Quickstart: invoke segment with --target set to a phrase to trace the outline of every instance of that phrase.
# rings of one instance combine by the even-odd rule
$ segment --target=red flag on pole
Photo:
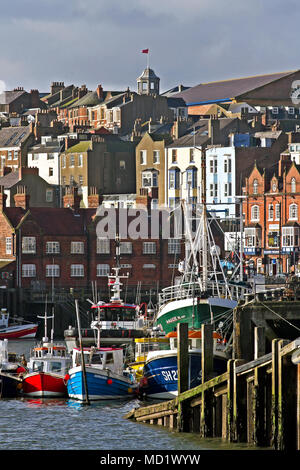
[[[148,54],[149,53],[149,49],[144,49],[143,48],[142,53],[147,53]]]

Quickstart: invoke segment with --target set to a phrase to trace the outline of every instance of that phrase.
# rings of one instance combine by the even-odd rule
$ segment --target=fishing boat
[[[162,350],[149,352],[143,370],[143,375],[138,388],[138,392],[139,396],[144,396],[155,399],[172,399],[178,395],[178,379],[177,356],[177,333],[173,332],[166,335],[170,342],[170,348],[167,350]],[[189,340],[189,347],[188,351],[189,359],[188,384],[188,388],[192,388],[202,383],[201,358],[202,354],[201,343],[201,331],[197,330],[190,330],[188,334]],[[214,346],[213,367],[215,375],[219,375],[226,371],[227,362],[228,358],[221,342],[221,335],[216,332],[213,335]]]
[[[97,345],[84,348],[82,342],[78,301],[75,301],[80,348],[73,348],[72,361],[72,366],[65,378],[67,382],[67,389],[69,398],[75,399],[87,403],[91,401],[108,400],[126,398],[133,396],[134,392],[137,387],[137,383],[134,375],[131,370],[126,369],[125,365],[123,348],[112,347],[104,348],[100,346],[101,330],[101,323],[100,316],[92,322],[91,327],[97,331]]]
[[[232,315],[233,309],[237,306],[238,300],[243,298],[246,293],[252,292],[252,290],[240,282],[236,282],[227,278],[220,256],[220,249],[215,243],[211,224],[218,224],[215,218],[208,218],[205,204],[199,205],[193,219],[197,221],[197,227],[194,234],[191,233],[191,215],[187,204],[183,201],[182,205],[185,223],[185,259],[179,263],[178,268],[180,276],[177,283],[169,287],[163,289],[159,295],[158,308],[153,324],[166,334],[175,330],[178,322],[188,323],[189,329],[199,329],[204,322],[214,322],[223,316]],[[237,271],[238,265],[233,273],[233,278]],[[242,264],[242,253],[239,258]]]
[[[57,397],[67,397],[67,386],[64,378],[72,364],[72,358],[67,352],[66,345],[53,342],[53,326],[51,332],[51,341],[47,336],[47,320],[55,316],[47,317],[46,312],[44,317],[45,325],[45,334],[41,344],[33,348],[28,364],[29,371],[24,375],[22,383],[22,391],[23,395],[31,397],[44,397],[48,398]]]
[[[122,284],[121,279],[128,279],[128,274],[122,276],[120,273],[121,268],[119,264],[119,255],[116,254],[117,263],[116,267],[112,268],[113,272],[108,275],[108,283],[111,293],[110,302],[99,301],[95,303],[92,301],[92,310],[98,312],[97,316],[101,319],[101,327],[102,331],[111,330],[142,330],[145,326],[145,319],[147,315],[147,309],[144,304],[140,305],[127,303],[121,298]]]
[[[8,344],[8,340],[6,339],[0,341],[0,398],[15,398],[18,394],[20,390],[22,384],[22,380],[20,374],[25,372],[26,370],[23,365],[17,362],[11,362],[9,359]]]
[[[66,377],[68,394],[69,398],[81,401],[93,401],[118,399],[132,397],[137,386],[134,375],[128,371],[124,371],[123,348],[97,348],[93,346],[91,347],[83,348],[84,359],[82,361],[82,355],[79,348],[74,348],[73,353],[73,366],[69,371]],[[87,393],[85,387],[85,378],[86,379]]]
[[[0,340],[7,339],[30,338],[34,338],[36,335],[38,324],[28,322],[27,324],[24,320],[16,321],[12,324],[9,320],[10,316],[6,309],[1,309],[0,316]]]

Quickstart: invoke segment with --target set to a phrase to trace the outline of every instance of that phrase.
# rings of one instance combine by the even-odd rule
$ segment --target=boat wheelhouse
[[[170,345],[170,340],[166,337],[146,337],[142,338],[135,338],[135,361],[127,365],[134,370],[136,375],[136,378],[139,379],[143,376],[143,369],[149,353],[153,351],[159,351],[169,349]]]
[[[91,401],[119,399],[132,397],[137,386],[134,375],[128,371],[124,370],[123,348],[98,348],[93,346],[88,348],[83,348],[82,351],[78,348],[73,348],[73,360],[72,367],[69,371],[67,379],[67,388],[69,397],[80,401]],[[85,388],[86,383],[87,391]]]
[[[53,343],[54,342],[43,342],[43,344],[34,348],[33,348],[28,365],[29,372],[23,377],[22,390],[24,395],[34,397],[63,397],[67,396],[67,387],[64,379],[72,363],[71,358],[68,354],[65,345]]]

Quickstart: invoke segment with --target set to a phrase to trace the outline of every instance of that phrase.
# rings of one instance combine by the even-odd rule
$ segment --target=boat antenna
[[[42,339],[43,342],[48,342],[47,331],[47,320],[53,318],[53,316],[48,317],[47,314],[47,296],[46,294],[45,309],[45,315],[43,316],[37,316],[37,318],[45,319],[44,320],[44,337]]]

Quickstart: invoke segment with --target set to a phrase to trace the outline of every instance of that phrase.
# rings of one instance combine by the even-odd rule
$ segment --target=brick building
[[[282,154],[278,163],[272,168],[264,169],[255,164],[253,169],[246,181],[244,192],[246,198],[243,204],[243,209],[245,216],[245,245],[244,252],[249,268],[260,273],[271,275],[299,270],[298,260],[300,243],[299,236],[300,179],[300,166],[290,159],[290,155]]]
[[[115,240],[99,236],[97,228],[99,221],[106,216],[106,212],[97,216],[98,196],[92,193],[89,198],[89,208],[84,209],[80,208],[80,197],[74,189],[68,191],[64,197],[64,208],[44,208],[30,207],[28,196],[20,195],[19,207],[6,207],[4,189],[0,188],[0,261],[5,264],[2,270],[2,279],[10,279],[10,286],[34,290],[77,288],[89,288],[92,281],[96,281],[102,292],[107,294],[107,275],[115,264]],[[124,289],[131,295],[136,291],[137,285],[141,282],[141,289],[159,289],[170,284],[177,273],[176,267],[184,252],[183,243],[175,238],[163,239],[159,229],[157,237],[136,239],[131,238],[128,230],[128,235],[122,231],[120,245],[122,273],[130,273]],[[126,209],[123,215],[128,215],[128,229],[131,221],[137,216],[130,215]],[[116,211],[116,230],[119,230],[120,211]]]
[[[0,174],[4,175],[3,174],[4,167],[9,167],[15,170],[20,167],[27,165],[27,156],[28,148],[32,145],[34,141],[34,137],[33,130],[32,126],[21,126],[17,127],[7,127],[0,129]]]

